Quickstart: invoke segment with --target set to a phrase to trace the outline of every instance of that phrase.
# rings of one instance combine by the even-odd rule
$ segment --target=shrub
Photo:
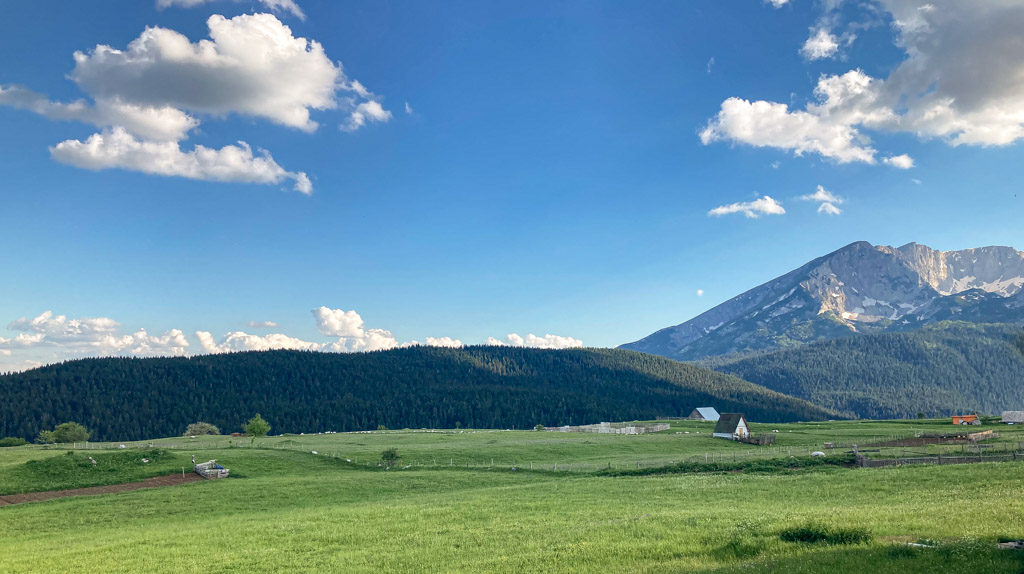
[[[860,544],[869,542],[872,538],[869,532],[863,528],[844,528],[813,522],[804,525],[785,529],[780,534],[781,540],[789,542],[822,543],[840,545]]]
[[[18,437],[7,437],[0,440],[0,447],[13,447],[25,445],[26,441],[22,438]]]
[[[196,422],[189,425],[182,436],[218,435],[220,434],[219,428],[212,424],[204,422]]]
[[[396,448],[392,447],[387,449],[382,452],[381,457],[380,464],[386,468],[390,468],[397,465],[402,460]]]
[[[41,430],[35,442],[43,444],[82,442],[88,441],[91,434],[89,430],[81,424],[74,422],[66,422],[56,426],[54,430]]]

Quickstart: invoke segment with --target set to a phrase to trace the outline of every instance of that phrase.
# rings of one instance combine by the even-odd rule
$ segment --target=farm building
[[[725,413],[720,416],[712,435],[717,438],[725,438],[735,440],[749,436],[749,428],[743,414],[735,413]]]
[[[720,416],[716,409],[712,407],[701,407],[693,410],[686,420],[692,420],[716,422],[720,420]]]
[[[1014,424],[1024,424],[1024,411],[1003,411],[1001,419],[1001,423]]]
[[[952,424],[957,425],[980,425],[981,422],[977,415],[956,415],[952,417]]]

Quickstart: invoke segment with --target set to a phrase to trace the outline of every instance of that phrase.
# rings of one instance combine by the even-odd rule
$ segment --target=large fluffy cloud
[[[189,344],[182,331],[173,329],[159,335],[150,335],[144,328],[130,334],[120,334],[120,323],[110,318],[69,318],[64,315],[56,315],[51,311],[46,311],[33,318],[20,318],[7,325],[8,330],[22,332],[12,339],[0,339],[0,349],[58,348],[71,355],[104,355],[175,356],[186,354]]]
[[[763,215],[781,215],[787,213],[782,205],[776,200],[768,196],[764,196],[755,200],[747,202],[739,202],[721,206],[711,209],[708,213],[709,216],[719,216],[738,213],[742,213],[746,218],[758,218]]]
[[[91,136],[83,142],[79,140],[66,140],[51,148],[51,155],[60,162],[82,168],[94,170],[117,168],[145,173],[207,181],[279,184],[285,181],[292,181],[295,190],[308,195],[312,192],[312,183],[304,172],[289,172],[278,165],[269,153],[262,150],[256,155],[245,141],[215,149],[197,145],[193,150],[183,151],[178,143],[173,141],[159,142],[137,140],[123,128],[117,127]]]
[[[0,371],[21,370],[41,365],[39,357],[51,362],[72,358],[95,356],[185,356],[195,352],[182,330],[174,329],[153,336],[143,328],[131,333],[123,333],[121,323],[109,318],[70,318],[47,311],[33,318],[20,318],[8,324],[7,329],[18,334],[0,338]],[[200,352],[211,354],[247,351],[287,350],[331,352],[366,352],[418,346],[457,348],[465,346],[463,341],[448,336],[426,337],[423,343],[412,341],[401,342],[387,329],[367,328],[361,316],[355,311],[322,306],[312,311],[315,323],[321,334],[334,339],[327,341],[311,341],[281,333],[260,335],[237,331],[231,331],[218,338],[209,331],[199,330],[194,332]],[[502,339],[488,338],[485,344],[552,349],[582,347],[582,341],[574,338],[549,334],[542,336],[530,334],[524,337],[513,333]],[[278,324],[268,321],[250,322],[250,328],[275,328]]]
[[[329,59],[320,43],[294,36],[289,28],[271,14],[246,14],[229,19],[219,15],[210,16],[207,22],[210,39],[194,43],[178,31],[157,27],[147,28],[123,50],[99,44],[92,51],[74,53],[75,67],[69,76],[84,90],[96,97],[119,97],[129,102],[172,107],[214,115],[236,113],[264,118],[280,124],[309,131],[316,129],[317,123],[310,118],[310,110],[332,109],[337,106],[336,92],[345,80],[341,67]]]
[[[1024,41],[1019,30],[1024,29],[1024,3],[1016,0],[987,0],[979,3],[960,0],[878,0],[864,10],[880,7],[889,15],[897,44],[907,55],[887,78],[874,78],[857,69],[841,75],[823,75],[816,84],[815,99],[803,109],[791,109],[784,103],[728,98],[700,135],[704,144],[723,141],[783,149],[797,154],[814,153],[841,163],[854,162],[877,163],[876,152],[862,130],[910,133],[922,138],[939,138],[952,145],[1000,146],[1010,144],[1024,137]],[[899,153],[881,161],[894,167],[905,169],[914,166],[911,158]],[[833,7],[839,2],[825,2]]]
[[[148,139],[160,141],[176,141],[186,138],[187,133],[199,125],[199,121],[180,109],[169,106],[156,106],[125,103],[117,97],[97,99],[93,105],[81,100],[68,103],[51,101],[43,95],[18,86],[4,87],[0,86],[0,104],[33,112],[53,120],[80,121],[100,127],[121,126],[133,133]]]
[[[320,124],[312,118],[313,111],[338,110],[346,115],[341,128],[352,132],[371,122],[388,122],[393,116],[363,84],[344,75],[341,64],[330,60],[320,42],[293,35],[291,29],[271,14],[243,14],[230,19],[216,14],[208,18],[209,38],[194,42],[176,30],[149,26],[123,49],[102,44],[74,54],[75,65],[69,76],[92,101],[57,102],[23,87],[0,85],[0,105],[28,110],[54,120],[82,121],[103,129],[84,141],[68,139],[53,148],[55,158],[75,166],[97,169],[117,168],[202,180],[273,184],[292,179],[294,188],[308,195],[313,187],[305,173],[286,171],[266,151],[254,155],[247,144],[182,149],[179,143],[205,120],[240,114],[313,133]],[[262,0],[269,7],[301,14],[292,0]],[[162,5],[200,3],[194,0],[175,0]]]

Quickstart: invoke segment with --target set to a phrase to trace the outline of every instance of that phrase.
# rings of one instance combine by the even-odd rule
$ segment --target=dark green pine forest
[[[802,398],[850,417],[875,418],[912,418],[918,413],[935,416],[975,412],[998,414],[1004,410],[1024,410],[1024,336],[1019,325],[944,322],[934,324],[912,332],[864,335],[814,343],[793,349],[743,357],[718,357],[698,363],[792,396]]]
[[[282,351],[252,352],[184,358],[111,358],[78,360],[0,377],[0,436],[35,437],[40,431],[65,421],[78,421],[93,431],[93,440],[135,440],[181,434],[190,422],[207,421],[227,432],[238,430],[257,411],[273,425],[273,433],[368,430],[382,425],[391,428],[531,428],[536,425],[582,424],[686,415],[697,406],[714,406],[722,412],[744,412],[753,421],[778,422],[835,418],[835,413],[718,372],[641,353],[613,349],[544,350],[502,347],[473,347],[458,349],[418,347],[381,352],[346,354]]]

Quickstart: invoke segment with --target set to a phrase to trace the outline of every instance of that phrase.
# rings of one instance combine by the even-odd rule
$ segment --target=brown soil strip
[[[144,489],[164,487],[203,480],[200,476],[194,473],[177,474],[152,478],[138,482],[65,490],[37,492],[0,496],[0,507],[16,504],[42,501],[67,497],[118,493]]]

